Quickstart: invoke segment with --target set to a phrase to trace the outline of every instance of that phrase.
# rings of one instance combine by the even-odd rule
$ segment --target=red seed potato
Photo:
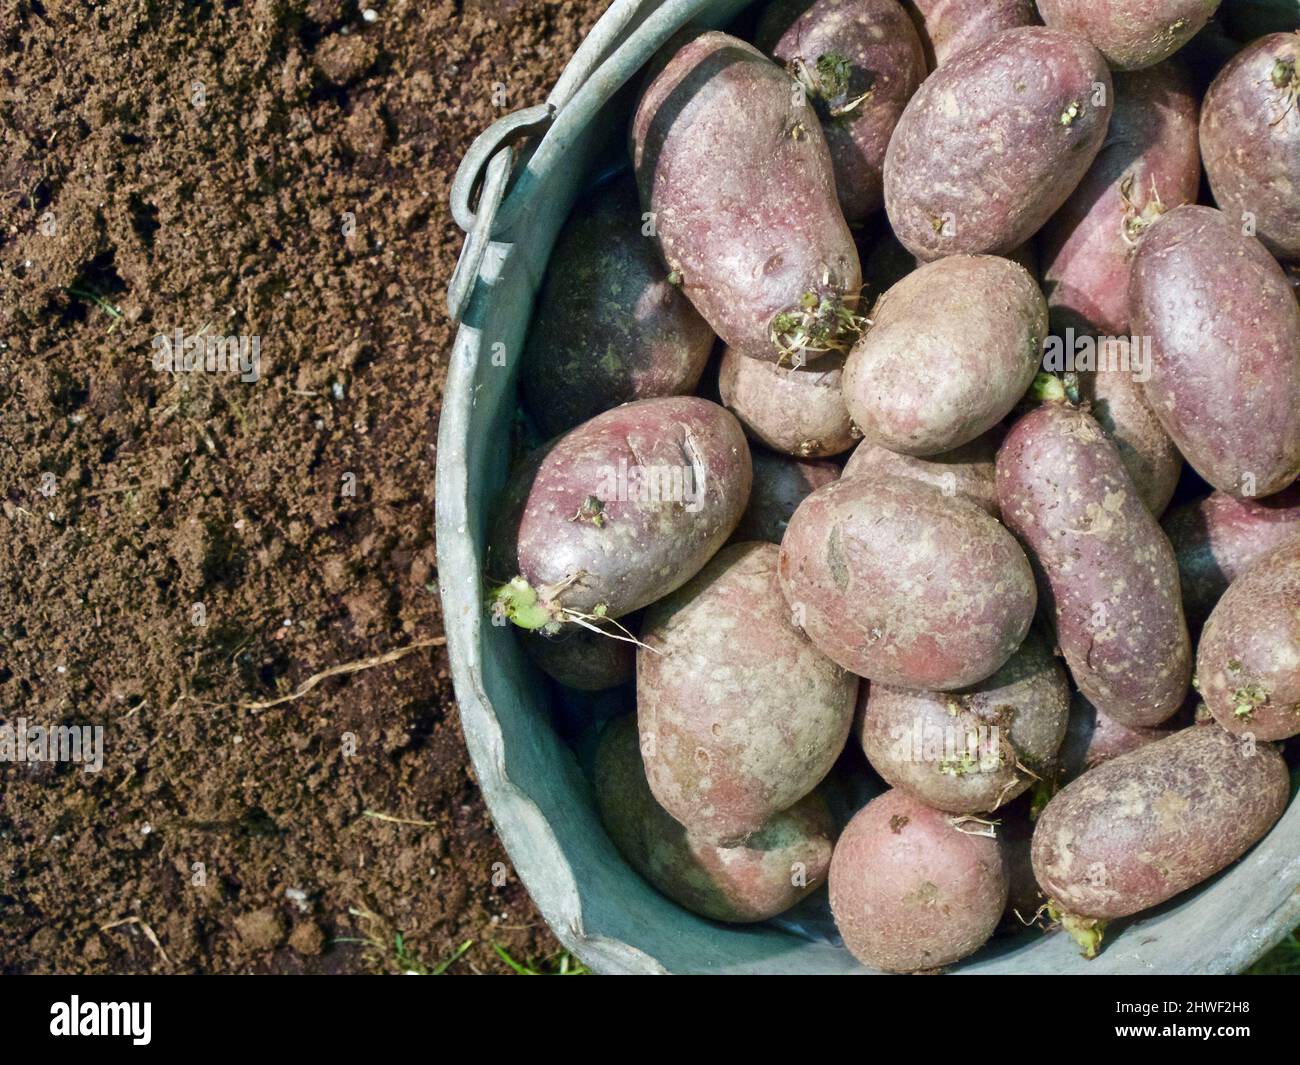
[[[1171,736],[1178,730],[1176,716],[1161,727],[1140,728],[1123,725],[1101,712],[1079,691],[1072,696],[1068,727],[1057,757],[1057,771],[1053,776],[1062,783],[1068,783],[1092,768],[1146,745]]]
[[[1105,56],[1110,65],[1117,70],[1134,70],[1151,66],[1169,57],[1196,35],[1217,10],[1220,0],[1096,0],[1087,4],[1076,0],[1037,0],[1039,14],[1048,26],[1075,33],[1091,41]]]
[[[713,346],[714,334],[680,290],[669,283],[667,271],[652,241],[642,234],[642,217],[634,183],[620,179],[577,208],[562,230],[552,254],[527,337],[521,374],[524,402],[546,438],[568,430],[607,409],[635,399],[688,394],[695,389]]]
[[[1120,370],[1104,370],[1080,373],[1077,378],[1080,400],[1089,404],[1090,412],[1106,434],[1116,445],[1125,468],[1148,510],[1157,518],[1164,512],[1175,492],[1183,467],[1183,459],[1148,403],[1140,383],[1133,373]],[[1119,366],[1134,365],[1128,354],[1129,342],[1121,337],[1107,342],[1114,345]]]
[[[1252,220],[1257,238],[1279,259],[1300,260],[1300,35],[1293,32],[1268,35],[1247,46],[1226,64],[1206,92],[1200,123],[1201,149],[1209,182],[1219,208],[1233,221]]]
[[[1078,185],[1101,147],[1110,117],[1112,90],[1110,75],[1102,56],[1082,38],[1041,27],[1010,29],[953,57],[926,80],[910,101],[892,136],[885,162],[885,208],[896,236],[909,251],[926,261],[957,253],[1007,253],[1033,236]]]
[[[821,121],[834,168],[838,197],[846,220],[853,226],[883,207],[882,171],[885,152],[891,133],[908,100],[926,76],[926,59],[915,29],[897,0],[775,0],[762,14],[754,39],[758,47],[782,64],[806,87]]]
[[[493,525],[487,572],[493,579],[506,582],[493,592],[494,609],[521,627],[553,629],[578,614],[617,618],[648,605],[688,581],[730,536],[747,504],[752,476],[748,445],[738,421],[722,407],[692,396],[636,401],[605,412],[564,435],[520,466],[504,490]]]
[[[997,672],[971,689],[945,693],[871,685],[858,727],[858,738],[872,767],[892,786],[937,809],[956,814],[989,813],[1021,794],[1036,780],[1047,775],[1065,735],[1071,696],[1064,669],[1057,662],[1049,643],[1033,632]]]
[[[829,874],[830,907],[847,949],[866,966],[892,972],[911,972],[937,969],[972,954],[990,938],[1003,912],[1008,893],[1007,869],[997,840],[955,827],[951,817],[924,805],[897,789],[875,798],[854,817],[836,843]]]
[[[1220,491],[1172,510],[1161,522],[1174,550],[1179,569],[1185,615],[1192,630],[1199,630],[1227,588],[1260,558],[1284,542],[1300,536],[1300,485],[1293,484],[1290,488],[1262,500],[1237,499]]]
[[[788,810],[778,814],[741,847],[724,849],[696,840],[656,802],[647,783],[634,718],[625,717],[612,722],[602,734],[595,758],[594,781],[600,816],[613,842],[631,866],[658,890],[695,914],[721,921],[743,924],[765,920],[785,911],[821,885],[827,876],[834,842],[834,825],[824,799],[814,792]]]
[[[950,691],[978,683],[1001,667],[1025,638],[1036,606],[1034,579],[1026,557],[1008,531],[975,504],[912,480],[882,480],[864,476],[838,480],[809,495],[792,516],[780,552],[780,584],[799,625],[821,651],[853,673],[889,685]]]
[[[732,542],[763,541],[779,544],[794,511],[806,496],[823,485],[838,479],[841,470],[834,463],[822,460],[801,460],[756,449],[752,452],[753,482],[749,503],[732,537]]]
[[[1183,205],[1162,216],[1144,235],[1132,264],[1129,297],[1133,333],[1151,339],[1152,373],[1143,386],[1148,401],[1184,457],[1211,486],[1238,496],[1268,496],[1288,486],[1300,471],[1300,311],[1283,270],[1256,239],[1243,235],[1238,225],[1213,208]]]
[[[865,440],[855,448],[841,473],[841,477],[868,476],[883,479],[916,480],[930,485],[946,496],[959,496],[974,503],[995,518],[999,516],[996,485],[995,460],[999,435],[991,431],[956,449],[924,458],[903,455]]]
[[[540,669],[564,686],[581,691],[601,691],[631,681],[635,672],[635,646],[610,627],[597,632],[570,625],[554,636],[539,632],[520,632],[522,644],[531,661]]]
[[[637,660],[638,721],[647,776],[656,800],[699,840],[723,846],[735,846],[814,789],[828,773],[844,745],[852,723],[858,680],[825,657],[795,627],[777,584],[778,547],[772,543],[751,543],[726,546],[692,581],[645,611]]]
[[[807,459],[834,455],[849,449],[860,437],[850,418],[841,387],[844,360],[842,355],[830,355],[806,366],[785,366],[749,357],[727,347],[720,364],[718,384],[723,404],[737,416],[749,436],[772,449]]]
[[[1140,233],[1162,210],[1197,201],[1200,173],[1197,127],[1198,102],[1185,68],[1176,59],[1143,71],[1115,74],[1113,111],[1105,142],[1081,183],[1046,225],[1041,235],[1044,283],[1054,332],[1061,334],[1068,328],[1081,332],[1123,337],[1129,331],[1128,284],[1131,261]]]
[[[1300,734],[1300,539],[1293,538],[1258,560],[1230,585],[1208,619],[1197,651],[1197,688],[1216,721],[1231,733],[1248,734],[1261,741],[1283,739]]]
[[[1037,24],[1037,16],[1034,0],[903,0],[920,35],[931,69],[943,64],[949,57],[984,41],[1006,29]]]
[[[1233,862],[1268,832],[1286,808],[1290,783],[1283,758],[1271,745],[1250,743],[1211,724],[1184,730],[1112,760],[1082,775],[1048,802],[1037,822],[1031,851],[1037,880],[1088,957],[1097,953],[1106,921],[1150,908],[1194,886]]]
[[[1022,266],[997,256],[956,255],[922,266],[890,289],[873,309],[871,327],[854,346],[844,367],[843,392],[850,416],[866,438],[894,451],[916,456],[936,455],[968,443],[989,430],[1011,411],[1033,381],[1041,359],[1048,320],[1046,304],[1036,282]]]
[[[1178,573],[1170,545],[1126,473],[1117,449],[1090,414],[1051,402],[1028,413],[1013,426],[998,454],[997,471],[1002,520],[1026,547],[1039,575],[1039,594],[1054,625],[1058,644],[1078,687],[1099,709],[1127,726],[1156,726],[1177,711],[1186,695],[1191,671],[1191,649],[1179,596]]]
[[[685,40],[675,40],[639,99],[632,123],[632,155],[643,208],[652,213],[659,249],[688,297],[723,341],[749,355],[776,361],[800,354],[813,359],[824,350],[847,347],[861,278],[857,251],[837,201],[831,158],[818,120],[788,75],[749,44],[721,32],[706,32]]]

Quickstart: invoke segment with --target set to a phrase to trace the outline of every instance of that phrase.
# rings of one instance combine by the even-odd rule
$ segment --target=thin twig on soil
[[[365,810],[362,816],[390,823],[422,827],[437,827],[435,822],[403,818],[371,810]]]
[[[238,705],[243,709],[258,710],[269,708],[299,699],[313,689],[322,681],[334,676],[354,673],[396,661],[414,651],[428,647],[445,645],[446,637],[433,637],[378,655],[330,667],[310,677],[291,693],[269,701],[245,702]]]
[[[101,925],[101,931],[106,932],[122,926],[134,924],[140,927],[148,940],[158,951],[168,966],[173,964],[152,928],[142,919],[137,916],[133,916]]]

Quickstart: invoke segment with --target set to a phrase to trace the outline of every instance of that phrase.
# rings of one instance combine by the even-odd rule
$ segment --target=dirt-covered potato
[[[1110,65],[1118,70],[1135,70],[1151,66],[1172,55],[1195,36],[1218,9],[1220,0],[1098,0],[1090,3],[1077,0],[1036,0],[1040,15],[1048,26],[1078,34],[1092,42],[1105,56]]]
[[[954,255],[918,268],[892,287],[872,310],[872,326],[855,344],[844,367],[843,391],[849,414],[865,438],[894,451],[917,456],[936,455],[968,443],[994,426],[1012,410],[1031,384],[1041,360],[1048,319],[1046,303],[1035,281],[1021,265],[993,255]]]
[[[1251,224],[1259,240],[1279,259],[1300,260],[1300,68],[1300,34],[1290,32],[1268,35],[1247,46],[1224,66],[1206,93],[1200,121],[1201,152],[1216,204],[1234,221]]]
[[[646,610],[637,658],[638,719],[642,752],[651,789],[661,805],[700,840],[724,846],[735,846],[811,791],[825,777],[845,743],[852,723],[858,681],[815,648],[794,625],[777,583],[778,547],[769,543],[747,543],[726,546],[691,582]]]
[[[833,915],[846,947],[864,965],[891,972],[911,972],[937,969],[972,954],[988,940],[998,923],[1008,896],[1008,875],[998,841],[980,833],[984,826],[955,824],[952,818],[894,789],[874,799],[854,817],[837,841],[830,866],[829,887]]]
[[[975,504],[913,480],[883,480],[864,476],[838,480],[809,495],[792,516],[780,552],[781,585],[796,621],[818,648],[849,671],[887,685],[951,691],[980,682],[1001,667],[1025,638],[1036,607],[1034,580],[1028,561],[1010,533]]]
[[[680,290],[668,282],[668,272],[653,242],[642,233],[642,215],[634,183],[620,178],[577,208],[562,230],[553,250],[526,339],[521,377],[524,404],[548,439],[612,407],[636,399],[688,394],[694,390],[710,354],[714,339],[712,331]]]
[[[747,504],[752,476],[748,445],[738,421],[720,406],[692,396],[635,401],[601,414],[563,436],[522,463],[505,488],[492,524],[488,579],[499,583],[492,590],[493,609],[524,629],[550,629],[578,618],[619,618],[678,588],[697,572],[731,534]]]
[[[999,435],[991,431],[951,451],[923,458],[904,455],[865,440],[854,449],[840,476],[870,476],[879,479],[916,480],[930,485],[946,496],[959,496],[973,502],[995,518],[999,516],[996,484],[995,461]]]
[[[1050,402],[1026,414],[1012,427],[997,456],[997,473],[1002,519],[1028,549],[1040,578],[1039,593],[1055,626],[1057,641],[1078,687],[1105,713],[1130,726],[1154,726],[1171,716],[1183,702],[1191,674],[1191,649],[1179,596],[1178,574],[1171,547],[1128,476],[1116,447],[1089,413]]]
[[[1131,269],[1129,299],[1133,333],[1151,339],[1152,371],[1143,386],[1149,403],[1186,460],[1214,487],[1237,496],[1267,496],[1288,486],[1300,471],[1300,308],[1282,269],[1258,240],[1243,234],[1240,225],[1212,208],[1190,205],[1166,213],[1143,235]]]
[[[765,10],[756,31],[755,44],[778,61],[804,86],[821,121],[834,168],[839,200],[846,220],[851,224],[859,223],[883,206],[882,167],[890,135],[908,100],[926,76],[926,59],[914,27],[897,0],[775,0]]]
[[[1207,620],[1197,652],[1198,690],[1217,722],[1230,732],[1253,735],[1258,740],[1281,740],[1300,733],[1300,539],[1291,539],[1258,560],[1230,585]]]
[[[1221,491],[1171,510],[1161,522],[1174,550],[1179,568],[1183,603],[1189,626],[1198,631],[1228,586],[1260,558],[1284,542],[1300,536],[1300,484],[1263,499],[1238,499]]]
[[[1116,445],[1125,468],[1148,510],[1157,518],[1164,512],[1176,490],[1183,466],[1183,459],[1148,403],[1140,382],[1133,372],[1120,369],[1078,373],[1078,388],[1080,400],[1089,404],[1090,412],[1106,434]],[[1128,353],[1130,345],[1128,339],[1116,338],[1106,343],[1114,347],[1118,366],[1133,366]]]
[[[1066,784],[1090,769],[1119,756],[1172,735],[1178,730],[1176,717],[1161,727],[1142,728],[1123,725],[1101,712],[1079,691],[1072,696],[1069,720],[1065,737],[1058,752],[1055,779]]]
[[[542,670],[562,685],[582,691],[601,691],[631,681],[635,672],[635,645],[618,630],[608,627],[596,632],[569,624],[554,636],[539,632],[520,632],[521,642],[530,660]]]
[[[779,544],[784,535],[790,518],[799,504],[812,491],[837,479],[841,470],[834,463],[822,460],[801,460],[756,449],[752,453],[753,482],[748,506],[732,536],[733,542],[764,541]]]
[[[959,814],[988,813],[1024,792],[1035,780],[1047,775],[1065,735],[1070,702],[1069,683],[1049,644],[1034,632],[996,673],[971,689],[945,693],[897,688],[878,683],[870,685],[857,735],[870,764],[889,783],[936,809]]]
[[[931,70],[944,63],[949,57],[988,39],[1005,29],[1034,25],[1037,21],[1034,0],[902,0],[920,34]]]
[[[1142,231],[1163,211],[1197,200],[1200,172],[1197,130],[1197,99],[1187,72],[1176,58],[1143,71],[1115,74],[1113,112],[1105,142],[1081,183],[1044,228],[1041,238],[1044,290],[1047,295],[1053,331],[1061,335],[1069,327],[1079,332],[1123,337],[1129,331],[1128,282],[1132,257]]]
[[[662,893],[690,911],[715,920],[737,923],[759,922],[783,912],[825,882],[833,848],[834,824],[825,802],[816,792],[775,816],[739,848],[720,848],[695,839],[655,801],[646,780],[634,718],[624,717],[610,723],[602,735],[595,758],[594,785],[601,818],[611,839],[632,867]]]
[[[641,96],[632,123],[633,158],[643,209],[650,212],[659,246],[673,277],[722,340],[751,356],[783,361],[798,355],[812,359],[827,349],[846,349],[856,328],[853,311],[861,281],[857,250],[838,203],[830,154],[814,108],[787,74],[751,45],[721,32],[705,32],[688,39],[674,38]]]
[[[842,393],[843,355],[831,355],[805,366],[785,366],[749,357],[727,347],[720,362],[718,384],[723,404],[737,416],[749,436],[774,450],[804,458],[833,456],[851,447],[861,437],[853,425]]]
[[[1195,885],[1232,863],[1269,831],[1284,811],[1290,791],[1286,763],[1271,745],[1235,737],[1212,724],[1188,728],[1090,770],[1058,793],[1041,813],[1035,829],[1032,852],[1035,875],[1065,925],[1089,957],[1097,953],[1106,921],[1148,909]]]
[[[1065,201],[1088,169],[1104,139],[1112,108],[1110,73],[1101,55],[1081,37],[1042,27],[1010,29],[952,57],[920,86],[897,125],[885,158],[885,199],[889,221],[902,244],[921,259],[931,260],[955,253],[1006,253],[1031,237]]]

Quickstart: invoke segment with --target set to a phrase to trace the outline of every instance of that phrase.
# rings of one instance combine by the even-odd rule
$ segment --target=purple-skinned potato
[[[1013,425],[997,456],[997,471],[1002,520],[1024,545],[1039,577],[1039,594],[1075,683],[1100,709],[1124,724],[1147,727],[1161,723],[1177,711],[1187,693],[1191,670],[1191,646],[1182,610],[1177,569],[1171,546],[1129,477],[1116,447],[1089,413],[1058,403],[1046,403],[1023,416]]]
[[[753,923],[775,917],[821,886],[827,876],[834,838],[834,823],[824,800],[815,792],[774,817],[739,848],[721,848],[695,839],[656,802],[645,779],[635,719],[625,716],[610,723],[601,736],[595,757],[594,782],[600,816],[613,842],[632,867],[662,893],[697,915],[730,923]]]
[[[904,0],[904,4],[920,35],[930,68],[934,69],[952,56],[990,38],[1005,29],[1035,25],[1038,21],[1034,0]]]
[[[1147,68],[1167,58],[1192,39],[1215,13],[1221,0],[1095,0],[1085,3],[1074,0],[1036,0],[1040,15],[1048,26],[1078,34],[1092,42],[1104,55],[1114,69],[1122,71]]]
[[[1197,128],[1198,103],[1183,64],[1174,59],[1140,72],[1115,74],[1112,115],[1105,142],[1079,186],[1052,217],[1040,235],[1044,283],[1054,332],[1063,335],[1066,329],[1115,337],[1128,335],[1128,284],[1131,261],[1142,231],[1164,211],[1196,200],[1199,190],[1200,165]]]
[[[1041,362],[1048,321],[1047,306],[1036,282],[1023,267],[1005,258],[988,255],[953,255],[918,268],[889,289],[871,311],[872,325],[854,345],[843,370],[843,395],[849,414],[866,439],[892,450],[915,456],[937,455],[968,443],[997,425],[1026,393]]]
[[[751,358],[727,347],[719,365],[718,387],[723,404],[739,419],[749,437],[776,451],[802,458],[822,458],[848,451],[861,436],[854,426],[844,400],[842,385],[844,357],[832,354],[807,365],[784,365]]]
[[[1206,92],[1200,119],[1200,145],[1207,175],[1217,206],[1231,218],[1248,220],[1258,239],[1280,260],[1300,260],[1300,33],[1273,33],[1246,46],[1225,65]]]
[[[643,210],[650,213],[657,243],[673,278],[722,340],[747,355],[772,361],[812,360],[831,350],[846,350],[859,325],[855,312],[861,281],[856,245],[839,206],[831,157],[815,111],[787,73],[751,45],[721,32],[711,31],[673,39],[652,65],[651,76],[638,101],[632,121],[632,156]]]
[[[1234,580],[1269,551],[1300,534],[1300,485],[1295,485],[1263,499],[1240,499],[1219,491],[1171,510],[1161,522],[1174,550],[1179,569],[1183,603],[1189,626],[1198,632],[1218,601]]]
[[[927,261],[954,254],[1006,254],[1032,237],[1064,202],[1083,177],[1103,143],[1110,118],[1113,93],[1110,74],[1102,55],[1082,38],[1041,26],[1007,30],[953,57],[930,76],[912,98],[894,130],[885,161],[885,201],[890,224],[901,243],[916,256]]]
[[[1230,735],[1214,724],[1183,730],[1107,762],[1083,774],[1052,798],[1036,821],[1031,857],[1038,882],[1051,901],[1052,910],[1089,958],[1099,950],[1107,921],[1151,908],[1196,885],[1235,861],[1268,832],[1286,808],[1291,783],[1284,760],[1272,745]]]
[[[865,477],[842,478],[809,495],[792,516],[780,549],[780,585],[800,627],[825,654],[856,675],[899,687],[954,691],[980,682],[1002,666],[1026,637],[1037,604],[1033,575],[1023,551],[1006,529],[976,504],[916,481]]]
[[[512,475],[497,503],[491,530],[488,563],[492,610],[524,629],[555,631],[563,624],[621,618],[675,590],[693,576],[730,536],[747,504],[752,476],[748,445],[738,421],[722,407],[696,397],[670,397],[632,402],[603,413],[528,456]]]
[[[1229,731],[1261,741],[1282,740],[1300,734],[1300,539],[1292,538],[1253,563],[1224,593],[1205,624],[1197,654],[1198,691],[1218,724]]]
[[[883,162],[890,135],[908,100],[926,76],[926,59],[914,27],[897,0],[774,0],[764,11],[754,38],[759,48],[782,64],[805,87],[820,117],[834,168],[838,194],[846,222],[855,226],[883,206]]]
[[[858,680],[823,654],[797,629],[777,585],[778,546],[754,542],[726,546],[686,585],[652,605],[643,616],[637,660],[637,713],[647,777],[657,801],[699,840],[722,846],[736,846],[819,785],[844,747],[853,720]]]
[[[1284,272],[1262,244],[1224,214],[1207,206],[1185,205],[1163,215],[1144,233],[1133,261],[1128,288],[1132,333],[1150,339],[1151,368],[1142,388],[1152,409],[1188,463],[1215,488],[1242,497],[1264,497],[1286,488],[1300,472],[1300,352],[1300,309]]]
[[[970,689],[953,692],[933,692],[872,684],[857,726],[858,738],[870,763],[887,782],[934,808],[956,814],[986,814],[1002,806],[1048,775],[1066,732],[1070,701],[1067,677],[1048,642],[1033,631],[998,672]]]
[[[650,239],[642,233],[643,222],[634,183],[620,179],[599,191],[573,213],[561,232],[551,256],[525,344],[521,380],[524,403],[547,438],[566,431],[605,410],[636,399],[688,394],[695,389],[715,341],[711,330],[679,289],[668,282],[668,271]]]
[[[954,819],[894,789],[872,800],[850,822],[837,841],[830,868],[829,885],[832,912],[847,949],[866,966],[890,972],[912,972],[937,970],[975,952],[991,937],[1004,910],[1008,894],[1008,878],[1004,855],[997,840],[954,823]]]
[[[865,440],[856,447],[845,464],[841,477],[870,476],[885,479],[909,479],[929,484],[947,496],[960,496],[974,503],[995,518],[999,516],[996,483],[995,461],[1000,434],[994,430],[950,451],[922,458],[904,455]]]

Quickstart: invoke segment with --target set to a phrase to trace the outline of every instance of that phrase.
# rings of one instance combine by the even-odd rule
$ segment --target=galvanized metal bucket
[[[747,0],[615,0],[576,54],[546,103],[505,118],[486,131],[469,151],[453,188],[453,215],[469,236],[448,296],[452,315],[462,321],[451,356],[439,434],[436,490],[439,573],[449,653],[465,736],[483,794],[518,874],[561,942],[595,971],[609,973],[866,973],[845,950],[771,926],[728,927],[695,917],[656,892],[625,864],[601,827],[589,786],[571,749],[552,728],[547,686],[520,650],[513,633],[492,625],[484,607],[484,558],[489,506],[504,481],[516,401],[515,368],[553,241],[603,150],[625,137],[629,84],[670,35],[686,26],[724,26]],[[1213,881],[1113,933],[1098,960],[1085,962],[1065,935],[1028,935],[995,942],[951,971],[959,973],[1224,973],[1244,970],[1300,921],[1300,803],[1293,803],[1282,821],[1245,859]]]

